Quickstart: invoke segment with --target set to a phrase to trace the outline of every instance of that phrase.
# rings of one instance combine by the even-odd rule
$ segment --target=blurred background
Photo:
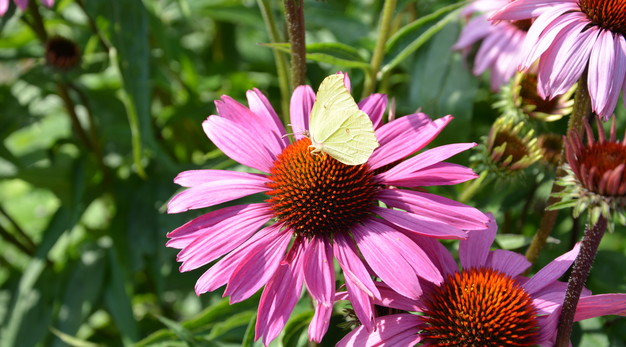
[[[197,297],[193,291],[195,281],[207,268],[179,274],[175,250],[165,247],[167,233],[207,210],[166,215],[166,203],[180,188],[172,182],[179,171],[204,168],[244,170],[221,152],[205,137],[200,123],[215,111],[213,101],[226,94],[245,104],[245,90],[258,87],[269,99],[280,115],[286,113],[277,75],[276,57],[290,61],[282,46],[272,44],[260,7],[269,8],[281,42],[286,42],[283,3],[277,0],[58,0],[51,9],[33,0],[24,12],[12,3],[0,22],[0,290],[0,346],[217,346],[262,345],[252,340],[258,296],[230,307],[219,291]],[[376,90],[394,98],[391,114],[397,117],[420,110],[435,119],[451,113],[455,118],[431,146],[457,142],[481,142],[500,112],[492,106],[500,97],[490,91],[488,77],[471,75],[471,59],[451,49],[464,22],[454,1],[414,0],[399,1],[393,23],[394,40],[388,42],[382,66],[387,69]],[[341,70],[350,73],[353,96],[359,101],[375,44],[382,0],[304,1],[308,58],[306,79],[316,90],[323,77]],[[497,246],[523,252],[538,225],[554,174],[553,168],[537,164],[516,179],[493,182],[479,192],[467,203],[495,214],[500,226]],[[606,235],[587,286],[595,293],[626,292],[626,247],[624,227],[617,227],[616,232]],[[575,326],[574,346],[626,346],[626,322],[622,317],[600,317]],[[581,237],[584,224],[574,221],[565,210],[559,216],[557,227],[534,269],[536,270],[570,248]],[[306,330],[313,313],[309,298],[303,298],[274,346],[307,346]],[[349,331],[343,325],[342,308],[338,308],[322,346],[331,346]],[[538,131],[563,133],[567,119],[538,125]],[[436,187],[433,192],[456,199],[464,187]],[[452,161],[468,166],[475,150],[455,157]],[[620,100],[617,128],[624,130],[626,113]],[[422,17],[423,25],[405,29]],[[428,40],[412,48],[420,37]],[[264,196],[253,196],[246,199],[260,201]]]

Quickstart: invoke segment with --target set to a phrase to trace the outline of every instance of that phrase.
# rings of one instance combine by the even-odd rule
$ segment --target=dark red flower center
[[[345,232],[353,225],[363,220],[371,211],[377,187],[373,179],[373,173],[366,164],[351,166],[340,162],[323,152],[312,154],[310,138],[303,138],[287,147],[278,157],[270,173],[271,182],[266,185],[272,190],[266,193],[271,197],[267,200],[271,205],[277,219],[285,223],[296,232],[308,237],[316,235],[332,235],[337,232]]]
[[[527,147],[523,141],[519,137],[512,133],[506,130],[498,131],[494,140],[494,147],[498,147],[506,143],[506,146],[502,158],[505,159],[511,156],[512,158],[511,163],[515,163],[519,161],[529,154]]]
[[[77,44],[71,40],[58,36],[50,38],[46,43],[45,50],[46,61],[53,66],[60,69],[69,69],[77,65],[80,59],[80,50]]]
[[[579,5],[582,11],[585,13],[592,23],[600,27],[626,36],[626,0],[579,0]]]
[[[531,346],[537,344],[539,329],[536,316],[537,312],[528,293],[522,289],[516,281],[509,276],[490,268],[476,268],[449,275],[442,284],[433,291],[428,292],[425,297],[425,304],[427,308],[424,312],[425,327],[422,335],[426,337],[425,344],[436,346],[460,346],[477,347],[500,346]]]
[[[626,145],[619,142],[603,141],[605,142],[599,142],[580,148],[576,156],[578,159],[576,165],[580,168],[579,172],[582,177],[579,178],[584,187],[589,190],[599,194],[620,196],[626,194],[626,169],[617,172],[618,166],[626,164]]]
[[[518,28],[518,29],[523,31],[528,32],[532,23],[532,20],[528,19],[524,20],[521,20],[513,21],[511,24]]]
[[[549,114],[555,113],[558,109],[559,103],[559,99],[558,97],[548,100],[543,99],[537,92],[537,85],[538,79],[536,74],[530,73],[524,73],[521,79],[520,86],[520,96],[523,106],[532,105],[536,107],[531,112],[539,112]]]

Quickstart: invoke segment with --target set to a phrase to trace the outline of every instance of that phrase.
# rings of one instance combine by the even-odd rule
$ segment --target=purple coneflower
[[[473,73],[478,76],[490,68],[491,90],[498,91],[504,85],[508,83],[516,71],[521,51],[523,41],[530,24],[530,20],[509,22],[500,22],[496,24],[489,22],[488,17],[511,1],[509,0],[475,0],[464,9],[463,13],[467,15],[479,14],[470,20],[464,28],[458,40],[452,48],[461,50],[468,51],[472,45],[481,40],[482,42],[475,58]]]
[[[375,304],[399,310],[422,313],[418,315],[410,313],[400,313],[376,318],[376,330],[370,331],[361,326],[350,333],[339,342],[338,346],[413,346],[418,343],[425,346],[467,346],[471,347],[498,346],[552,346],[556,335],[556,328],[567,284],[557,280],[569,268],[578,253],[579,246],[557,258],[529,279],[520,275],[531,265],[524,256],[511,251],[501,250],[490,251],[497,229],[494,220],[486,231],[469,233],[468,238],[460,241],[459,256],[462,270],[458,271],[458,266],[448,251],[437,241],[424,240],[423,244],[430,243],[431,247],[423,247],[438,260],[438,266],[445,279],[440,285],[424,284],[424,294],[416,300],[399,295],[380,283],[381,300],[377,300]],[[576,312],[575,321],[611,314],[626,315],[626,294],[612,294],[592,295],[585,290]]]
[[[30,0],[13,0],[14,4],[23,11],[27,8],[29,1]],[[8,9],[9,4],[9,0],[0,0],[0,16],[4,15]],[[52,7],[54,3],[54,0],[41,0],[41,1],[44,5],[48,7]]]
[[[319,342],[327,330],[335,298],[334,258],[343,271],[349,298],[360,320],[368,327],[373,325],[372,300],[381,296],[371,276],[377,276],[406,297],[417,298],[422,294],[421,283],[440,283],[444,278],[416,240],[421,236],[449,239],[466,238],[466,230],[483,230],[489,219],[477,209],[420,190],[400,188],[456,184],[476,177],[475,173],[466,167],[441,161],[476,145],[474,143],[454,144],[434,148],[408,158],[433,140],[453,117],[447,116],[433,121],[425,114],[415,113],[380,126],[387,100],[386,95],[374,94],[359,103],[359,107],[370,116],[376,129],[375,134],[380,145],[364,165],[347,166],[324,153],[311,154],[310,139],[296,132],[295,142],[290,144],[285,136],[285,129],[264,95],[255,89],[247,92],[249,109],[227,96],[216,102],[218,115],[209,116],[203,125],[206,134],[224,153],[238,162],[263,173],[210,170],[184,171],[176,177],[175,182],[189,188],[173,197],[168,205],[168,213],[175,213],[213,206],[256,193],[265,193],[265,202],[244,204],[221,208],[194,219],[168,234],[168,246],[181,249],[177,259],[182,262],[180,271],[191,271],[222,257],[198,279],[195,289],[198,295],[227,285],[224,293],[233,303],[245,300],[265,285],[259,304],[256,334],[267,344],[279,334],[299,298],[303,282],[316,303],[316,312],[309,328],[309,337]],[[290,116],[293,127],[301,132],[308,129],[308,118],[316,96],[309,86],[299,86],[291,98]]]
[[[591,99],[592,109],[606,121],[612,114],[616,106],[621,90],[626,89],[626,2],[622,0],[518,0],[512,2],[494,15],[491,20],[520,20],[536,18],[529,30],[523,46],[524,55],[519,68],[528,69],[538,58],[538,91],[543,98],[550,98],[565,93],[578,81],[585,70],[587,71],[587,86]]]

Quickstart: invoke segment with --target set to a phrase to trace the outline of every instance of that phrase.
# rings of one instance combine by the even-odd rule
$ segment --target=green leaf
[[[402,28],[390,38],[385,48],[386,54],[381,71],[384,74],[391,70],[402,62],[429,40],[449,23],[459,17],[456,10],[464,6],[466,2],[460,2],[443,8],[433,13],[423,17],[409,24]],[[448,12],[448,15],[425,30],[423,30],[425,26]]]
[[[524,235],[512,234],[496,234],[496,240],[499,246],[503,249],[511,250],[518,249],[527,245],[530,243],[530,239]]]
[[[62,341],[68,346],[77,347],[98,347],[102,346],[102,345],[83,340],[73,336],[65,333],[59,330],[54,328],[50,328],[53,334],[54,334]]]
[[[315,43],[306,45],[306,58],[313,61],[330,64],[346,68],[355,68],[368,69],[369,65],[360,55],[357,50],[352,47],[339,43]],[[262,45],[276,49],[286,53],[291,53],[290,44],[286,43],[267,43]]]
[[[314,315],[314,311],[310,310],[293,316],[289,320],[285,326],[283,330],[283,334],[282,342],[283,346],[297,346],[301,345],[302,338],[305,337],[305,342],[308,335],[307,329],[310,322]]]
[[[131,295],[127,291],[125,284],[125,277],[123,268],[117,259],[115,248],[112,248],[109,253],[109,260],[108,283],[105,294],[105,304],[108,310],[111,315],[116,327],[120,330],[122,340],[126,346],[133,341],[137,341],[139,337],[139,330],[132,310]]]
[[[254,343],[255,329],[255,327],[257,319],[257,315],[256,314],[251,317],[245,333],[243,337],[241,346],[244,347],[252,347]]]

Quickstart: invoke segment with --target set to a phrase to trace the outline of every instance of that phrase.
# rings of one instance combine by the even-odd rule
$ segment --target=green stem
[[[36,245],[32,239],[9,214],[0,205],[0,214],[4,216],[7,220],[13,227],[15,231],[20,237],[20,238],[24,240],[25,246],[33,253],[28,254],[34,254],[34,250],[36,249]]]
[[[279,86],[281,93],[281,115],[283,122],[285,125],[289,123],[289,113],[290,93],[287,62],[284,53],[277,50],[273,50],[275,60]],[[258,5],[265,23],[266,29],[270,37],[270,41],[273,43],[281,42],[282,41],[274,19],[270,1],[268,0],[257,0]]]
[[[34,1],[30,1],[28,6],[29,12],[33,18],[32,27],[35,33],[41,42],[45,44],[48,39],[48,35],[44,25],[44,21],[39,11],[38,3]]]
[[[578,82],[573,109],[568,124],[567,134],[571,131],[575,131],[579,132],[582,130],[583,120],[591,114],[591,102],[587,87],[587,73],[585,71]],[[540,223],[539,229],[535,235],[525,255],[528,260],[532,263],[537,259],[541,250],[545,245],[546,241],[553,229],[558,215],[559,210],[545,210]],[[565,171],[561,168],[565,160],[564,150],[562,147],[559,163],[557,167],[556,175],[549,198],[547,202],[547,207],[559,202],[559,198],[554,196],[556,193],[560,192],[563,188],[555,182],[565,175]]]
[[[473,180],[470,184],[461,194],[458,199],[459,202],[465,202],[467,201],[476,194],[481,186],[488,176],[490,172],[487,170],[483,170],[477,179]]]
[[[593,227],[586,230],[581,245],[579,253],[575,260],[572,273],[569,279],[566,293],[559,319],[557,337],[555,347],[568,347],[570,343],[570,337],[578,302],[597,252],[601,240],[607,228],[607,219],[601,216],[597,222]]]
[[[291,83],[292,91],[297,86],[305,84],[306,74],[306,55],[305,36],[303,2],[305,0],[284,0],[285,12],[285,17],[287,25],[289,40],[291,47]]]
[[[377,78],[384,56],[384,50],[387,40],[390,35],[393,17],[395,11],[397,0],[385,0],[384,5],[379,24],[379,30],[378,37],[370,65],[370,68],[366,77],[362,98],[364,98],[374,92],[377,82]]]

